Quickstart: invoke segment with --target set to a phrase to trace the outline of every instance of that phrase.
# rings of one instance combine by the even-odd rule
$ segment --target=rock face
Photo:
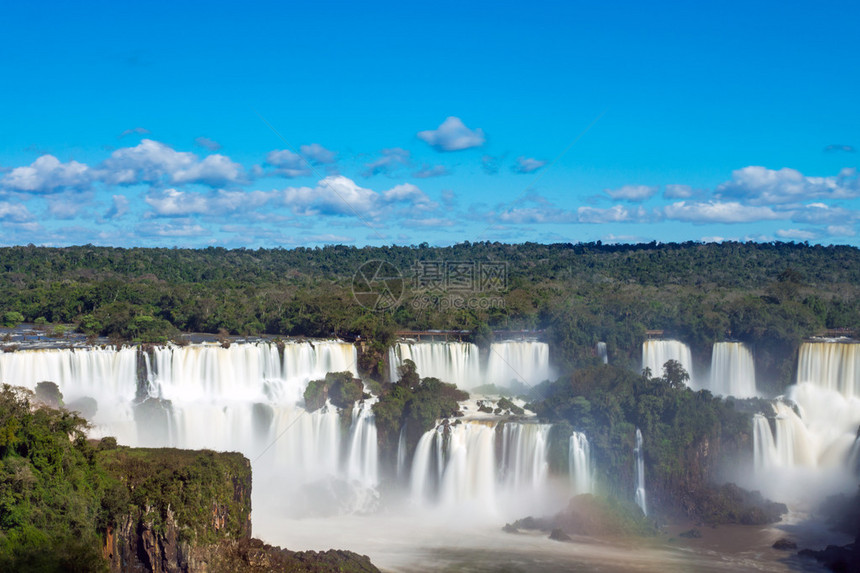
[[[166,449],[144,449],[114,448],[100,452],[104,467],[124,485],[114,492],[114,502],[125,509],[107,530],[102,551],[112,573],[213,573],[225,571],[244,573],[274,571],[370,573],[378,571],[367,557],[344,551],[294,552],[267,545],[251,536],[251,464],[242,454]]]

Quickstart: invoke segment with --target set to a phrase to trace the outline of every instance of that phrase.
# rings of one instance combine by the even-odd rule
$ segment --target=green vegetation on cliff
[[[435,426],[437,420],[454,416],[459,410],[459,401],[467,400],[470,394],[458,389],[455,385],[446,383],[431,377],[421,379],[413,361],[407,359],[399,368],[399,378],[397,382],[384,386],[379,400],[373,407],[380,446],[383,456],[391,460],[397,446],[401,430],[405,427],[408,450],[412,450],[422,434]]]
[[[648,370],[639,375],[625,369],[604,365],[579,370],[541,389],[544,398],[527,406],[543,419],[556,422],[569,429],[566,433],[555,432],[554,441],[562,443],[551,450],[564,455],[567,438],[571,430],[583,432],[589,437],[604,492],[632,499],[634,463],[635,429],[639,428],[643,435],[649,501],[667,511],[675,511],[709,522],[769,522],[777,519],[781,508],[769,506],[753,497],[746,497],[735,490],[719,489],[712,485],[718,464],[726,457],[741,455],[742,444],[751,444],[751,415],[734,410],[734,404],[713,396],[707,391],[695,392],[684,385],[689,376],[678,362],[668,361],[661,376],[653,378]],[[763,506],[759,512],[752,506]]]

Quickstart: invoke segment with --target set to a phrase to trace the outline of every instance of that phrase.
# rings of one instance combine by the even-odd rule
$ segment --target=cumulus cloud
[[[688,185],[674,184],[665,185],[664,197],[668,199],[687,199],[692,197],[695,193],[692,187]]]
[[[203,183],[215,187],[238,181],[242,179],[242,167],[225,156],[218,154],[208,155],[203,161],[192,163],[189,167],[177,170],[172,175],[172,182],[177,184],[188,183]]]
[[[793,240],[813,240],[818,236],[814,231],[795,229],[786,229],[784,230],[777,230],[776,234],[779,238]]]
[[[145,201],[152,209],[152,214],[164,217],[184,217],[194,215],[223,215],[234,212],[251,210],[264,205],[277,196],[277,192],[252,191],[254,192],[219,190],[208,193],[203,193],[184,191],[170,188],[162,191],[152,191],[145,196]]]
[[[391,148],[382,150],[380,158],[365,165],[366,169],[362,174],[365,178],[380,174],[391,175],[398,169],[403,166],[409,165],[410,159],[410,152],[401,148]]]
[[[25,222],[31,220],[32,217],[25,205],[18,203],[4,202],[0,201],[0,221],[9,222]]]
[[[615,222],[636,223],[648,222],[656,219],[655,215],[651,214],[642,207],[628,207],[620,205],[615,205],[609,208],[599,208],[584,206],[577,208],[577,217],[579,222],[584,223],[611,223]]]
[[[754,205],[777,204],[788,203],[816,198],[846,199],[860,196],[860,187],[855,171],[850,169],[843,170],[839,175],[827,177],[808,177],[796,170],[788,168],[773,170],[758,166],[749,166],[733,172],[731,181],[724,183],[717,187],[716,194],[718,198],[731,198],[743,200]]]
[[[605,192],[609,197],[615,200],[619,200],[631,202],[640,202],[648,199],[657,193],[658,188],[644,185],[626,185],[616,190],[606,189]]]
[[[515,173],[524,174],[529,174],[535,172],[546,165],[547,161],[530,158],[523,156],[517,157],[516,164],[511,168]]]
[[[300,148],[300,152],[308,161],[314,165],[332,164],[336,162],[336,154],[317,143],[313,143],[309,145],[302,145]]]
[[[195,138],[195,144],[208,150],[212,153],[221,149],[221,144],[214,140],[203,136]]]
[[[856,231],[854,227],[847,225],[831,225],[826,227],[827,234],[831,236],[851,237],[856,235]]]
[[[791,213],[791,218],[794,222],[814,224],[838,224],[860,219],[860,213],[840,207],[835,207],[819,202],[798,206],[792,206],[787,209]]]
[[[273,150],[267,154],[266,159],[267,164],[276,168],[275,172],[279,175],[289,178],[311,175],[311,170],[306,160],[300,155],[289,150]]]
[[[142,224],[137,226],[137,234],[145,236],[150,236],[170,238],[191,238],[205,236],[211,234],[208,230],[199,224],[192,221],[175,221],[177,222],[151,223]]]
[[[751,206],[736,202],[712,201],[705,202],[692,202],[680,201],[664,207],[663,212],[666,219],[697,223],[745,223],[764,220],[772,220],[788,218],[786,214],[777,213],[772,208],[763,206]]]
[[[424,212],[431,211],[438,207],[427,195],[416,186],[411,184],[400,184],[386,191],[380,192],[361,187],[349,178],[340,175],[327,177],[319,182],[315,188],[303,187],[285,189],[282,193],[283,202],[297,214],[304,215],[320,215],[355,216],[360,218],[375,219],[391,214],[398,208],[409,212],[420,211]]]
[[[420,178],[429,178],[450,175],[451,172],[443,165],[436,165],[432,166],[424,164],[421,168],[413,173],[413,177]]]
[[[200,161],[195,154],[188,152],[179,152],[164,144],[150,139],[143,139],[139,145],[116,150],[101,165],[99,169],[100,176],[106,183],[117,184],[158,183],[165,179],[172,184],[189,183],[201,183],[214,186],[240,182],[242,178],[242,167],[223,155],[211,155]]]
[[[109,210],[105,213],[104,218],[109,219],[118,219],[125,215],[129,210],[130,202],[128,198],[123,195],[113,195],[112,200],[112,205]]]
[[[447,118],[437,129],[421,131],[416,136],[438,151],[457,151],[482,146],[486,140],[482,129],[469,129],[459,118],[452,116]]]
[[[68,189],[80,189],[89,185],[93,175],[90,168],[85,164],[73,160],[64,164],[52,155],[43,155],[28,166],[14,168],[0,180],[0,187],[10,190],[28,193],[46,194]]]

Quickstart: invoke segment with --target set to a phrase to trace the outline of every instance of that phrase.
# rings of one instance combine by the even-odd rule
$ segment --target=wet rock
[[[502,529],[504,532],[509,533],[518,534],[519,530],[513,525],[509,523],[507,523]]]
[[[691,539],[697,539],[702,537],[701,531],[695,528],[690,529],[679,534],[679,537]]]
[[[561,529],[557,528],[553,530],[548,538],[556,541],[570,541],[573,539]]]

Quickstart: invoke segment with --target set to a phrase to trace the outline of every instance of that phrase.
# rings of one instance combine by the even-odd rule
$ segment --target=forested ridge
[[[633,364],[646,329],[660,329],[691,344],[696,355],[707,361],[712,341],[733,338],[753,343],[763,378],[781,384],[791,376],[783,356],[794,351],[802,338],[829,328],[856,328],[860,321],[860,251],[854,247],[777,243],[640,244],[636,245],[465,243],[445,247],[415,246],[298,248],[294,249],[128,249],[88,246],[57,248],[23,246],[0,248],[0,313],[6,322],[73,323],[82,332],[128,340],[163,342],[180,332],[199,332],[293,336],[361,336],[389,343],[396,329],[453,329],[473,331],[477,343],[487,342],[494,330],[544,329],[556,362],[565,370],[589,362],[595,341],[604,340],[617,361]],[[450,292],[427,289],[412,282],[417,262],[505,263],[504,288],[465,293],[474,300],[487,299],[492,304],[457,307],[441,305]],[[352,294],[353,277],[363,263],[374,260],[390,262],[403,278],[401,303],[386,312],[371,312],[357,303]],[[411,304],[420,295],[426,304]]]

